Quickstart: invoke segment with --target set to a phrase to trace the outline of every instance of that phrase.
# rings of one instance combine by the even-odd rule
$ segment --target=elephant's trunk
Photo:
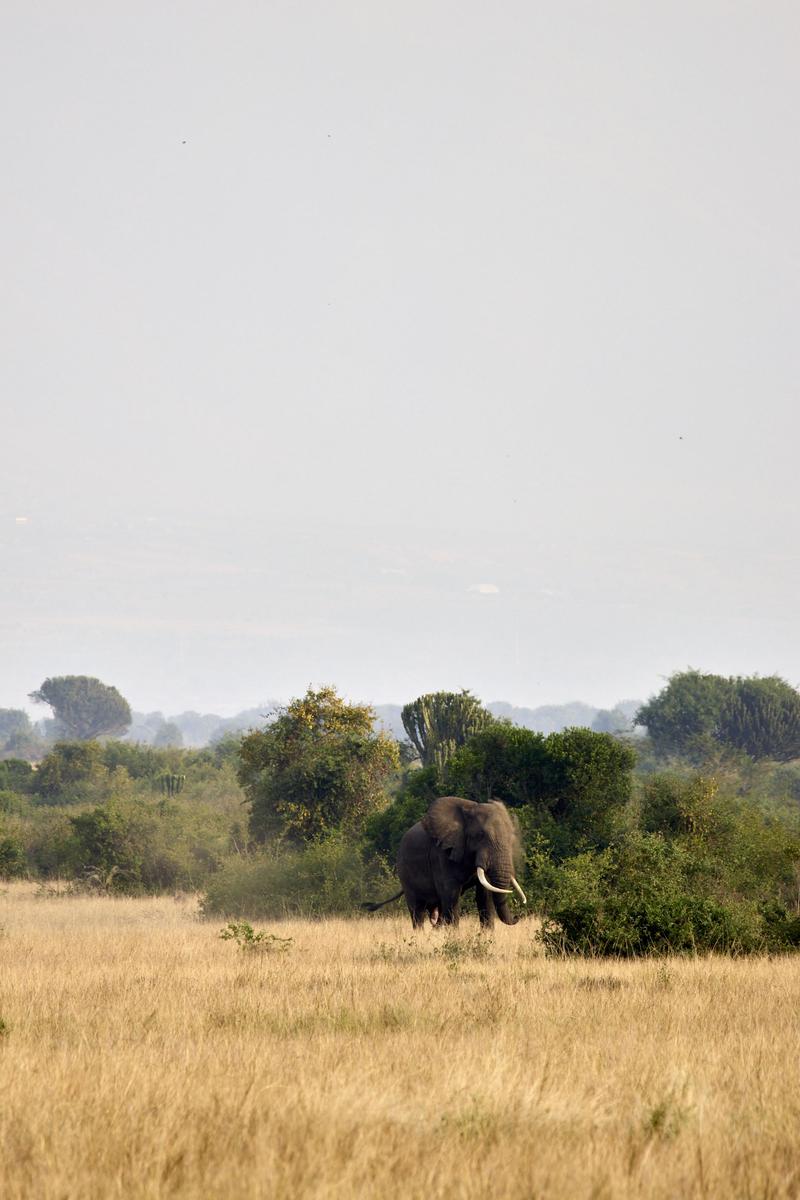
[[[510,911],[506,896],[512,893],[512,886],[518,893],[522,901],[526,903],[525,895],[513,874],[513,867],[510,856],[503,853],[502,848],[494,847],[494,853],[487,855],[483,864],[477,866],[477,877],[479,882],[485,889],[493,894],[495,911],[502,922],[508,925],[515,925],[519,918]]]
[[[487,878],[483,867],[479,866],[477,869],[477,877],[481,885],[489,892],[499,894],[510,894],[512,889],[508,888],[495,887]]]
[[[507,900],[503,897],[495,897],[495,910],[500,920],[507,925],[515,925],[520,918],[516,915],[512,914],[509,908]]]

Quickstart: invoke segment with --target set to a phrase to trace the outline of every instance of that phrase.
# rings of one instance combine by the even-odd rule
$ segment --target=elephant
[[[514,858],[519,842],[517,823],[500,800],[479,803],[455,796],[445,796],[433,801],[424,817],[405,833],[399,847],[397,868],[402,890],[386,900],[363,906],[371,912],[405,895],[414,929],[421,927],[428,917],[433,925],[458,925],[460,897],[474,883],[481,927],[489,929],[493,926],[495,911],[503,923],[513,926],[519,918],[510,912],[506,896],[515,888],[524,904],[528,901],[514,874]]]

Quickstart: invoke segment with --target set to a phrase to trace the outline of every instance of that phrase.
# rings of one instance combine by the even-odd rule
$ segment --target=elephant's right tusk
[[[477,877],[482,886],[488,891],[495,893],[511,894],[511,889],[505,889],[494,886],[488,880],[482,867],[477,867]]]
[[[527,899],[524,892],[514,876],[512,876],[511,881],[513,887],[517,892],[521,899],[523,904],[527,904]]]

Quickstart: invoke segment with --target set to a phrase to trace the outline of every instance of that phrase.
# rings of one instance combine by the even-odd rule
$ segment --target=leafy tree
[[[549,735],[546,740],[549,763],[546,779],[546,798],[552,816],[563,831],[569,844],[577,849],[607,844],[615,831],[618,816],[631,797],[632,773],[636,760],[635,753],[630,745],[611,736],[580,728],[573,728]]]
[[[453,755],[471,736],[491,723],[494,718],[468,690],[459,692],[440,692],[424,694],[402,708],[401,718],[407,735],[424,767],[435,766],[441,770]]]
[[[767,758],[787,761],[800,755],[800,694],[780,677],[724,677],[692,671],[674,674],[665,688],[638,710],[635,723],[646,727],[656,751],[662,757],[676,755],[699,764],[730,750],[742,752],[757,760]]]
[[[733,689],[721,709],[718,727],[718,736],[721,741],[743,751],[755,759],[770,759],[785,761],[800,757],[800,694],[779,676],[744,678],[733,681]]]
[[[24,710],[8,708],[0,708],[0,747],[5,745],[10,739],[21,735],[28,736],[32,733],[32,726],[28,715]]]
[[[547,840],[558,858],[586,847],[607,845],[614,831],[617,818],[629,798],[635,755],[628,745],[608,735],[578,728],[546,735],[499,722],[476,734],[452,759],[445,774],[449,789],[479,801],[495,797],[518,809],[528,837],[538,834]]]
[[[94,741],[59,742],[44,759],[35,774],[32,786],[34,792],[49,803],[73,803],[87,798],[87,789],[97,786],[108,778],[108,773],[104,767],[102,749],[99,743]]]
[[[156,733],[152,743],[155,748],[182,748],[184,743],[183,735],[178,725],[174,722],[169,721],[163,723]]]
[[[34,781],[34,772],[30,763],[24,760],[11,758],[0,761],[0,790],[6,790],[21,793],[30,791]]]
[[[374,731],[374,711],[367,705],[348,705],[330,686],[317,690],[309,689],[305,696],[292,702],[266,730],[251,732],[241,740],[238,778],[251,804],[250,826],[252,835],[260,841],[278,837],[299,845],[314,840],[341,828],[358,828],[383,801],[383,787],[388,777],[400,764],[396,742],[387,733]]]
[[[600,709],[592,722],[591,728],[596,732],[609,733],[622,733],[630,731],[632,725],[631,718],[625,710],[618,706],[612,709]]]
[[[657,753],[662,756],[676,755],[701,763],[720,749],[717,737],[721,713],[732,692],[732,680],[719,676],[690,670],[673,674],[665,688],[640,708],[633,719],[636,725],[645,726]]]
[[[504,722],[494,722],[475,734],[453,757],[447,767],[447,781],[451,792],[479,801],[497,798],[514,807],[539,804],[547,793],[546,779],[548,759],[546,735]]]
[[[37,691],[30,694],[30,698],[38,703],[46,703],[51,707],[60,728],[68,737],[79,740],[91,740],[101,736],[108,736],[124,733],[131,723],[132,717],[130,706],[115,687],[105,685],[96,678],[85,676],[63,676],[46,679]]]

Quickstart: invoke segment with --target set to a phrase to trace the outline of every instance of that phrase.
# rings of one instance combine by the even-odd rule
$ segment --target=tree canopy
[[[609,735],[576,727],[548,735],[498,722],[475,735],[452,759],[446,772],[447,787],[478,801],[494,797],[519,810],[525,810],[524,823],[529,834],[536,832],[545,837],[558,857],[589,847],[606,845],[614,832],[616,817],[630,797],[635,754],[629,745]]]
[[[332,687],[308,690],[305,696],[290,703],[266,730],[250,732],[241,742],[238,778],[251,804],[250,829],[257,841],[279,838],[298,845],[314,840],[340,828],[358,829],[369,814],[377,809],[384,800],[383,788],[388,776],[400,765],[397,744],[387,733],[374,731],[374,711],[367,705],[348,705]]]
[[[474,734],[493,722],[494,718],[468,690],[455,693],[443,691],[423,695],[403,707],[401,717],[407,736],[416,750],[423,767],[435,766],[441,769],[459,748]]]
[[[63,737],[78,740],[90,740],[104,736],[114,736],[124,733],[131,724],[132,714],[128,703],[116,688],[105,684],[93,677],[77,675],[47,678],[30,696],[33,701],[47,704],[52,708],[59,732]]]
[[[675,755],[700,763],[723,750],[742,751],[752,758],[786,761],[800,756],[800,694],[780,677],[726,677],[691,670],[673,675],[664,689],[638,710],[635,723],[645,726],[658,754],[665,757]]]

